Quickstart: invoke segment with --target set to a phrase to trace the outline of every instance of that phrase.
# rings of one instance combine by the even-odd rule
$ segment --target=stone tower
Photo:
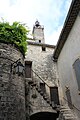
[[[19,49],[14,46],[14,45],[12,46],[11,44],[7,43],[1,43],[1,40],[0,42],[0,120],[26,120],[25,105],[25,80],[23,75],[19,75],[13,70],[15,70],[14,65],[15,65],[17,60],[19,60],[19,57],[21,61],[24,65],[24,58],[22,54],[19,50]]]
[[[32,31],[33,35],[33,39],[36,41],[34,42],[45,43],[44,36],[44,27],[40,25],[40,22],[39,24],[38,19],[35,23],[35,25],[33,27],[33,33]]]
[[[58,109],[59,105],[59,98],[58,93],[57,80],[56,67],[55,63],[54,63],[52,58],[55,47],[56,46],[52,45],[45,44],[44,35],[44,30],[43,25],[42,27],[38,21],[36,21],[34,26],[33,27],[33,35],[34,35],[32,40],[28,40],[28,47],[27,52],[25,56],[25,73],[26,91],[26,110],[27,118],[29,115],[30,120],[49,120],[49,119],[52,120],[54,119],[55,120],[58,118],[59,113]],[[53,93],[55,94],[52,94]]]

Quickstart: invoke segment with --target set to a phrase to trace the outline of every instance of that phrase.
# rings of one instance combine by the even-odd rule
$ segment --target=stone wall
[[[0,120],[26,120],[25,113],[25,84],[24,77],[22,76],[18,76],[18,75],[11,72],[11,63],[15,63],[13,62],[19,59],[20,58],[21,58],[21,62],[24,64],[23,60],[23,56],[18,49],[13,46],[10,44],[6,44],[0,43]]]
[[[54,47],[52,48],[53,47],[49,48],[51,47],[46,47],[46,51],[42,51],[42,46],[34,45],[28,45],[27,49],[28,48],[25,58],[25,61],[32,61],[32,68],[39,76],[43,78],[43,80],[47,82],[50,81],[54,83],[55,84],[57,84],[57,80],[56,82],[57,79],[56,77],[57,77],[56,69],[56,65],[53,61],[53,55]]]
[[[50,112],[57,113],[56,110],[53,109],[49,103],[46,102],[48,101],[43,98],[43,95],[41,95],[41,91],[40,93],[37,89],[36,91],[36,86],[31,86],[33,85],[28,84],[29,88],[28,95],[27,96],[26,103],[27,107],[26,105],[27,109],[26,107],[27,112],[29,115],[30,116],[39,112]],[[30,80],[31,79],[26,79],[26,81]],[[37,95],[35,97],[32,95]]]
[[[40,26],[40,28],[33,28],[35,29],[33,34],[34,34],[35,43],[36,41],[38,44],[40,39],[41,41],[41,43],[45,43],[44,36],[44,28],[43,30]]]

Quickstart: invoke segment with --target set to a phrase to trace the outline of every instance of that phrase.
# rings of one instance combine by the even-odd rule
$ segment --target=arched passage
[[[36,113],[30,116],[30,120],[56,120],[57,117],[58,119],[58,113],[48,112],[39,112],[37,113]]]

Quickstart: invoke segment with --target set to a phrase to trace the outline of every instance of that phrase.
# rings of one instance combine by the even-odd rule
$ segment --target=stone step
[[[45,101],[48,103],[50,103],[50,100],[48,99]]]
[[[56,109],[57,107],[57,105],[55,104],[51,106],[53,107],[51,108]]]
[[[65,120],[78,120],[76,118],[72,117],[65,116],[64,119]]]
[[[38,87],[36,85],[36,90],[38,90]]]
[[[68,106],[69,105],[64,105],[66,106],[61,106],[60,108],[61,116],[63,116],[64,120],[77,120],[77,117],[76,117]]]
[[[41,90],[39,87],[37,90],[40,94]]]
[[[40,94],[43,95],[44,94],[43,91],[40,91]]]
[[[31,86],[36,86],[36,83],[32,83]]]
[[[64,112],[71,112],[71,110],[69,109],[62,109],[59,111]]]
[[[62,104],[61,109],[64,109],[69,108],[68,105],[63,106]]]
[[[52,102],[50,101],[49,103],[52,108]]]
[[[48,94],[46,94],[41,90],[39,86],[36,86],[36,89],[43,97],[45,101],[46,99],[47,103],[50,103],[49,97],[46,95]]]
[[[44,100],[47,100],[49,98],[44,92],[43,96]]]
[[[57,108],[57,106],[53,104],[51,100],[50,100],[48,95],[42,91],[40,87],[37,85],[36,84],[36,89],[40,94],[41,95],[43,96],[44,100],[46,100],[46,101],[52,108],[53,109]]]
[[[67,115],[68,114],[72,115],[74,114],[70,111],[65,111],[62,113]]]
[[[70,117],[74,117],[74,115],[72,114],[67,114],[69,113],[65,114],[64,112],[63,116]]]
[[[28,83],[29,85],[30,83],[30,85],[34,83],[33,80],[29,80]]]

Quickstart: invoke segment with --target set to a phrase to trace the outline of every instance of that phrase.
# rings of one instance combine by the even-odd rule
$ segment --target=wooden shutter
[[[32,62],[28,61],[30,62],[25,62],[25,77],[27,78],[31,78],[32,76],[31,67],[32,69]]]
[[[55,102],[53,103],[59,105],[59,98],[58,91],[58,87],[50,87],[50,93],[51,101]]]

